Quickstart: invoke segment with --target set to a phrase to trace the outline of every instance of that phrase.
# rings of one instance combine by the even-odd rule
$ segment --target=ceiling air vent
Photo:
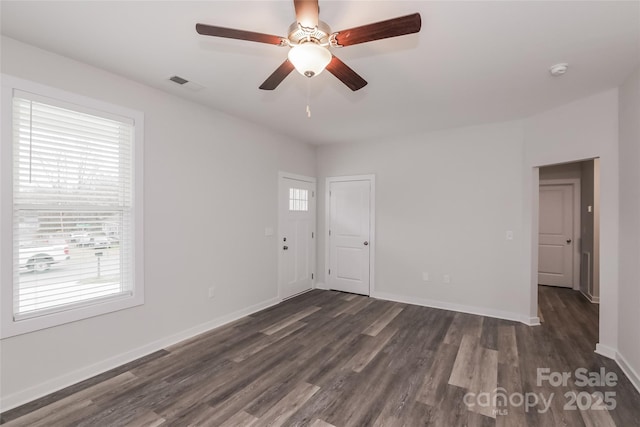
[[[205,88],[204,87],[204,86],[176,75],[175,75],[167,79],[179,85],[184,88],[190,89],[192,91],[199,91]]]
[[[176,75],[173,76],[168,79],[180,85],[183,85],[189,82],[189,81],[183,78]]]

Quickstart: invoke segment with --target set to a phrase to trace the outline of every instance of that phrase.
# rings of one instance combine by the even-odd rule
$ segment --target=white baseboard
[[[277,298],[273,298],[223,316],[142,346],[68,373],[33,387],[28,388],[4,397],[0,399],[0,412],[6,411],[92,377],[142,357],[200,334],[222,326],[243,317],[277,304],[281,301]]]
[[[627,362],[626,358],[615,349],[611,347],[598,343],[596,347],[595,353],[599,354],[603,356],[614,360],[618,365],[639,393],[640,391],[640,374]]]
[[[537,317],[532,317],[523,314],[498,310],[488,308],[484,307],[470,306],[416,297],[404,296],[375,291],[371,296],[375,298],[380,299],[434,308],[479,315],[507,320],[520,322],[530,326],[535,326],[540,325],[540,319]]]
[[[580,292],[586,299],[592,303],[597,304],[599,304],[599,297],[590,295],[590,294],[583,292],[585,291],[580,290]]]
[[[627,361],[620,353],[616,353],[615,359],[617,363],[639,393],[640,393],[640,376],[631,366]]]
[[[329,289],[325,283],[321,282],[316,282],[315,285],[315,289],[327,290]]]
[[[595,353],[611,359],[616,360],[616,356],[617,352],[616,349],[600,343],[597,343],[596,346]]]
[[[536,316],[534,317],[529,317],[528,320],[522,321],[521,322],[529,326],[540,326],[541,324],[541,322],[540,317]]]

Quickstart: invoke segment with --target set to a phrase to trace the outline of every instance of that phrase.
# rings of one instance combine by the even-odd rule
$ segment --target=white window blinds
[[[130,295],[133,289],[133,159],[134,125],[133,120],[14,90],[13,101],[13,260],[14,270],[13,305],[14,321],[72,309]]]

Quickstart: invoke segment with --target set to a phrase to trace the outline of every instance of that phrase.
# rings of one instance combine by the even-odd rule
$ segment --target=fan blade
[[[294,4],[296,16],[296,21],[302,26],[308,28],[315,28],[318,24],[319,8],[317,0],[294,0]]]
[[[196,26],[196,30],[199,34],[220,37],[242,40],[264,43],[278,45],[282,45],[286,44],[286,39],[278,36],[241,30],[221,27],[198,23]]]
[[[359,75],[338,58],[334,55],[332,55],[332,61],[327,65],[326,69],[341,81],[353,91],[357,91],[367,85],[367,82]]]
[[[274,90],[294,69],[293,64],[287,59],[263,82],[259,89],[266,90]]]
[[[419,32],[421,28],[421,17],[419,13],[413,14],[349,29],[337,32],[335,38],[339,46],[348,46],[372,41],[387,38],[405,35]]]

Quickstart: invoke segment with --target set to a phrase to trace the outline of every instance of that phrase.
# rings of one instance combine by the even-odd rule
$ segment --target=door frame
[[[370,185],[370,229],[369,244],[370,248],[369,255],[369,296],[373,295],[375,291],[375,249],[376,245],[375,232],[375,174],[367,174],[365,175],[353,175],[345,176],[327,177],[325,183],[325,274],[327,274],[326,283],[326,287],[330,289],[330,279],[328,273],[330,258],[330,241],[328,231],[330,228],[330,189],[331,183],[338,182],[361,181],[369,181]]]
[[[618,255],[618,194],[617,190],[618,180],[618,162],[617,151],[611,151],[609,147],[615,147],[615,140],[606,136],[596,146],[575,148],[570,144],[557,152],[546,152],[543,161],[535,160],[525,167],[525,211],[526,215],[525,228],[526,243],[525,248],[528,256],[527,273],[529,284],[529,312],[528,325],[540,325],[538,314],[538,288],[537,284],[538,264],[537,248],[538,242],[539,174],[541,167],[562,163],[579,162],[586,160],[594,160],[596,174],[595,189],[596,205],[600,207],[594,213],[594,219],[598,218],[599,232],[594,238],[594,253],[598,252],[598,264],[594,263],[593,281],[599,280],[599,312],[598,341],[594,352],[611,359],[616,359],[618,344],[617,330],[618,315],[617,311],[618,297],[618,271],[615,266]]]
[[[311,198],[309,208],[312,215],[312,231],[314,234],[311,247],[311,268],[313,276],[311,282],[311,289],[315,289],[317,281],[316,263],[317,229],[317,194],[317,178],[280,171],[278,173],[277,209],[278,223],[276,243],[276,248],[278,256],[278,266],[277,289],[278,300],[283,301],[282,283],[283,279],[283,253],[280,247],[282,243],[283,220],[282,211],[280,204],[284,197],[282,183],[284,179],[288,179],[310,183],[314,186],[313,194]]]
[[[566,178],[562,179],[539,179],[539,189],[544,186],[565,185],[571,185],[573,188],[573,241],[574,239],[572,264],[573,270],[573,277],[572,290],[580,290],[580,275],[581,271],[580,267],[581,263],[581,248],[582,244],[581,231],[581,183],[579,178]]]

